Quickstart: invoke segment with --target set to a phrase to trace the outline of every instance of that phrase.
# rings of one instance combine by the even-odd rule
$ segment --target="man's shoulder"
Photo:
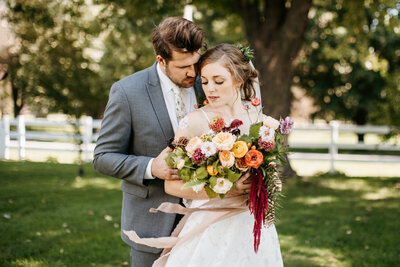
[[[154,77],[154,72],[155,70],[154,65],[143,70],[134,73],[116,82],[120,86],[126,90],[133,90],[137,88],[143,88],[150,81],[152,74]]]

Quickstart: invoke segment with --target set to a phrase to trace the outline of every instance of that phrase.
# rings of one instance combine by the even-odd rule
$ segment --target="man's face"
[[[157,61],[159,62],[161,69],[170,79],[174,83],[178,86],[184,88],[192,87],[194,84],[197,72],[197,63],[200,57],[200,50],[192,53],[185,53],[174,51],[172,51],[172,57],[167,63],[159,54],[157,57]]]

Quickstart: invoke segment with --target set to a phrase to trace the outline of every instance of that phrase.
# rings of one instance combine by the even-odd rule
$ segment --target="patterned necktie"
[[[186,114],[186,112],[184,103],[182,97],[181,89],[178,87],[176,86],[172,88],[172,89],[175,95],[176,114],[177,115],[178,123]]]

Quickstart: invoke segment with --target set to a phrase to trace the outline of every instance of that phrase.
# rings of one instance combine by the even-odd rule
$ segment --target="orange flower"
[[[236,141],[233,146],[232,150],[231,150],[236,158],[240,158],[244,157],[247,152],[248,152],[248,148],[246,142],[242,141]]]
[[[264,158],[262,153],[254,148],[256,147],[254,145],[251,150],[246,153],[245,158],[245,162],[249,167],[258,168],[262,163]]]
[[[208,165],[207,167],[207,171],[209,175],[214,176],[218,174],[218,170],[214,168],[213,167],[212,165]]]

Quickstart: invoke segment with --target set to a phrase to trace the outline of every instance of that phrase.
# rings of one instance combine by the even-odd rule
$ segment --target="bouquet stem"
[[[252,182],[251,187],[249,198],[249,208],[250,212],[254,215],[254,219],[255,219],[253,231],[254,239],[254,249],[257,254],[260,243],[261,231],[264,224],[268,208],[268,194],[263,184],[263,177],[260,171],[255,168],[251,173]]]

